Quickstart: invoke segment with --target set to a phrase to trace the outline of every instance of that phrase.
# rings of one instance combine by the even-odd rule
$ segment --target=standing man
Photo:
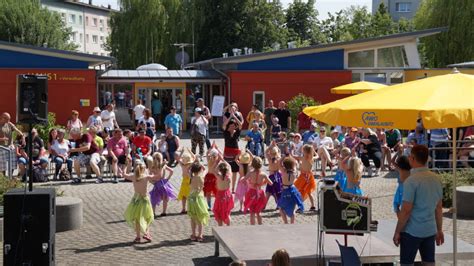
[[[285,102],[280,100],[278,109],[274,111],[273,116],[278,118],[279,120],[279,122],[282,128],[282,131],[287,132],[291,131],[291,115],[289,111]]]
[[[171,105],[170,112],[166,117],[164,123],[165,123],[165,127],[166,129],[171,128],[173,132],[174,135],[180,135],[182,128],[183,121],[180,115],[176,113],[176,107]]]
[[[161,117],[163,106],[163,105],[160,99],[157,96],[155,91],[155,96],[154,96],[152,101],[151,102],[152,111],[152,115],[155,120],[156,123],[159,127],[161,124]]]
[[[113,104],[109,104],[105,107],[107,108],[101,112],[101,117],[104,128],[104,130],[108,133],[112,133],[115,128],[119,128],[116,118]]]
[[[264,117],[266,125],[269,127],[272,125],[272,116],[274,112],[276,109],[274,106],[273,100],[269,100],[268,102],[268,106],[264,109]],[[271,133],[269,129],[265,130],[265,142],[268,146],[270,144],[271,138]]]
[[[170,158],[170,162],[169,160],[168,165],[173,167],[176,166],[175,157],[176,153],[180,147],[180,140],[178,136],[174,135],[173,131],[171,127],[168,127],[166,130],[166,142],[168,147],[168,151]]]
[[[139,99],[137,104],[133,109],[133,118],[135,122],[135,128],[138,124],[138,121],[143,117],[143,113],[146,108],[143,104],[143,101],[140,99]]]
[[[206,133],[206,144],[207,150],[209,150],[211,146],[210,139],[210,135],[209,124],[211,120],[210,119],[212,118],[211,113],[208,107],[206,106],[205,106],[203,98],[198,98],[196,102],[197,103],[197,107],[201,109],[202,115],[208,121]]]
[[[307,103],[303,103],[301,107],[302,109],[300,113],[298,114],[297,118],[296,131],[302,134],[307,130],[309,130],[311,125],[311,120],[313,120],[302,111],[309,105]]]
[[[423,265],[435,265],[435,242],[438,246],[444,244],[444,235],[442,229],[442,201],[443,191],[441,182],[439,176],[428,169],[426,165],[428,160],[429,154],[428,147],[421,145],[417,145],[412,148],[409,158],[410,167],[412,167],[410,175],[404,183],[403,200],[402,207],[399,215],[396,229],[393,237],[393,241],[396,246],[400,246],[400,261],[401,265],[413,265],[416,255],[419,249]]]

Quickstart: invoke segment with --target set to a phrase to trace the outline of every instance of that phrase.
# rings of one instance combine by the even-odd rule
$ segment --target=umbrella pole
[[[456,193],[457,181],[456,173],[457,163],[457,148],[456,144],[457,136],[456,137],[457,131],[456,133],[457,128],[453,128],[453,139],[452,143],[453,147],[452,146],[453,152],[453,199],[452,204],[453,202],[453,209],[452,207],[453,213],[453,265],[457,265],[457,197]]]

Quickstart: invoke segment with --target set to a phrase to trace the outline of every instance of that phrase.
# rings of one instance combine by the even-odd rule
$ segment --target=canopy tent
[[[328,124],[334,125],[380,128],[414,129],[418,119],[422,119],[425,129],[448,128],[453,128],[453,174],[454,178],[453,187],[453,263],[457,264],[457,222],[456,171],[457,161],[456,128],[474,125],[474,76],[460,73],[455,70],[453,74],[441,75],[395,85],[349,97],[324,105],[304,108],[304,113],[311,117]]]
[[[352,83],[336,87],[331,89],[331,93],[336,94],[357,94],[382,88],[387,87],[388,86],[383,84],[377,83],[364,81],[360,81],[358,82]]]

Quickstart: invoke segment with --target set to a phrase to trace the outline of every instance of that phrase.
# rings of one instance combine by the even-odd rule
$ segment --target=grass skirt
[[[296,206],[303,211],[304,209],[303,201],[301,195],[294,185],[293,185],[288,188],[284,189],[281,194],[281,196],[278,202],[278,207],[282,209],[288,217],[293,217],[294,215],[294,211]]]
[[[188,176],[184,176],[182,179],[182,181],[178,196],[178,200],[183,200],[181,199],[186,198],[189,196],[190,192],[190,177]]]
[[[234,207],[234,201],[230,189],[226,189],[228,190],[217,190],[216,196],[213,208],[214,217],[216,221],[221,221],[225,223],[225,224],[229,224],[230,222],[230,216],[231,212]]]
[[[210,216],[208,210],[208,206],[206,201],[204,197],[200,192],[196,191],[191,193],[187,199],[188,209],[188,216],[193,220],[200,224],[205,225],[207,225],[209,221]]]
[[[306,200],[309,196],[316,188],[316,183],[314,177],[312,173],[301,173],[299,177],[297,179],[294,184],[295,186],[301,194],[303,200]]]
[[[245,196],[244,205],[244,212],[259,213],[264,209],[267,202],[266,198],[265,193],[262,189],[259,189],[249,188]]]
[[[203,191],[205,196],[215,196],[217,193],[216,181],[216,177],[215,175],[211,173],[207,173],[205,176],[204,181],[204,186]]]
[[[152,207],[154,207],[158,205],[160,205],[161,201],[167,196],[169,200],[173,200],[177,198],[177,196],[173,186],[168,182],[168,179],[161,179],[155,183],[153,188],[150,192],[150,196]]]
[[[282,190],[282,186],[281,173],[278,171],[277,171],[272,174],[269,177],[273,184],[271,185],[267,184],[266,187],[266,192],[270,194],[276,198],[277,202],[279,198]]]
[[[136,228],[136,223],[138,223],[140,228],[141,233],[146,233],[149,226],[154,219],[153,209],[152,208],[149,197],[136,194],[133,197],[126,210],[124,216],[127,223],[130,226],[134,229]]]
[[[235,199],[241,201],[243,201],[246,193],[247,193],[248,189],[248,182],[243,180],[240,180],[237,185],[237,187],[235,193]]]

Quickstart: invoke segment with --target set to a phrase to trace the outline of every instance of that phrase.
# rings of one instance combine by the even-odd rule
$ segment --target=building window
[[[400,72],[392,72],[389,74],[390,80],[390,84],[394,84],[403,83],[404,77],[404,72],[402,71],[398,71]]]
[[[92,35],[92,42],[96,44],[97,42],[98,44],[98,36],[96,35]]]
[[[365,73],[364,76],[364,80],[366,81],[378,83],[385,84],[387,83],[387,74],[385,73]]]
[[[86,34],[86,43],[89,43],[89,34]]]
[[[76,32],[72,32],[71,35],[72,41],[76,42],[76,38],[77,40],[76,36],[77,38],[76,34],[78,34]]]
[[[377,67],[406,67],[408,66],[408,62],[405,50],[403,46],[394,46],[396,47],[381,48],[377,50]]]
[[[263,112],[263,111],[265,107],[265,92],[263,91],[254,91],[253,94],[253,105],[257,105],[258,109]]]
[[[361,73],[354,73],[353,71],[352,76],[352,82],[357,82],[361,81]]]
[[[104,37],[102,36],[100,36],[100,42],[103,43],[104,41]]]
[[[352,68],[369,67],[374,67],[374,50],[364,50],[366,51],[361,51],[353,52],[348,54],[348,67]]]
[[[99,25],[102,26],[104,26],[104,22],[101,18],[99,21]]]
[[[82,15],[79,15],[79,24],[82,25],[83,23],[83,19]]]
[[[400,3],[396,3],[396,12],[411,12],[411,3],[409,2],[398,2]]]
[[[92,26],[96,27],[97,25],[97,18],[93,18],[93,25]]]
[[[76,16],[74,14],[70,14],[69,19],[69,23],[75,24],[76,22]]]
[[[65,24],[66,22],[66,13],[61,13],[61,19]]]
[[[83,40],[83,35],[81,32],[79,35],[79,42],[81,42],[82,44]]]
[[[89,18],[87,15],[85,18],[85,23],[87,27],[89,24]]]

